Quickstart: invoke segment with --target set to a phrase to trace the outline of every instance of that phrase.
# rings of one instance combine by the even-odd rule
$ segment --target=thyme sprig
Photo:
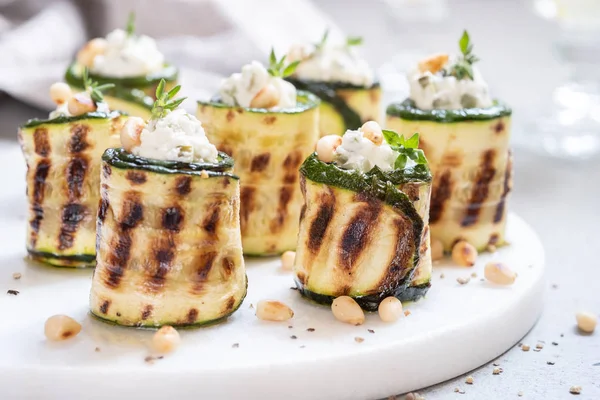
[[[96,104],[104,102],[102,91],[109,89],[114,87],[115,85],[111,83],[108,83],[101,85],[89,78],[89,71],[87,67],[85,67],[82,74],[83,78],[83,84],[85,91],[89,93],[91,98]]]
[[[413,161],[416,164],[421,164],[426,165],[428,162],[422,150],[418,148],[419,142],[419,134],[416,133],[408,139],[394,131],[390,130],[382,130],[384,138],[393,150],[399,153],[399,154],[394,164],[394,169],[404,169],[409,159]]]
[[[473,70],[473,64],[479,61],[479,58],[473,54],[473,45],[470,40],[470,36],[465,29],[459,41],[459,47],[462,54],[457,60],[455,64],[450,67],[446,73],[448,75],[455,76],[458,80],[465,79],[474,79]]]
[[[165,93],[165,85],[166,83],[164,79],[161,80],[157,87],[156,92],[156,99],[153,105],[151,113],[151,120],[157,120],[166,116],[170,112],[174,110],[181,105],[181,104],[187,97],[180,98],[175,100],[174,98],[180,90],[181,86],[179,85],[176,86],[169,91]]]
[[[131,11],[129,14],[127,23],[126,28],[126,32],[128,37],[133,36],[135,33],[135,12]]]
[[[272,47],[269,59],[269,66],[268,71],[271,76],[276,77],[284,78],[289,76],[293,74],[301,61],[299,60],[293,62],[286,65],[285,62],[286,58],[285,54],[279,61],[276,56],[273,48]]]

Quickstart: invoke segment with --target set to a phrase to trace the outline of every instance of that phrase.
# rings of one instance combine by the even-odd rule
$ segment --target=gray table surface
[[[569,386],[580,385],[583,389],[580,399],[600,399],[600,328],[594,335],[582,335],[575,327],[575,313],[583,309],[600,314],[600,263],[596,254],[600,250],[599,217],[600,193],[600,159],[579,163],[571,163],[548,158],[517,147],[515,151],[515,181],[510,208],[530,223],[540,236],[546,250],[547,282],[548,287],[544,313],[534,328],[522,341],[534,347],[540,340],[546,343],[540,352],[523,352],[517,346],[496,359],[504,371],[501,375],[492,375],[492,363],[482,366],[471,373],[419,391],[427,399],[569,399]],[[554,27],[538,20],[527,9],[529,2],[514,0],[498,1],[451,1],[451,17],[447,23],[425,24],[414,22],[398,22],[379,1],[365,9],[358,0],[324,0],[321,6],[341,21],[340,25],[355,34],[363,34],[378,45],[367,46],[367,52],[379,63],[386,62],[382,54],[394,54],[405,47],[433,50],[442,43],[445,48],[453,48],[456,34],[465,26],[469,27],[476,35],[484,60],[482,67],[496,93],[510,102],[517,112],[513,135],[520,143],[528,140],[526,130],[518,122],[520,116],[535,109],[549,94],[560,73],[560,66],[552,56],[551,43]],[[16,141],[16,126],[28,118],[47,114],[6,97],[0,97],[0,147]],[[474,385],[465,385],[466,375],[473,375]],[[455,393],[456,387],[465,393]]]

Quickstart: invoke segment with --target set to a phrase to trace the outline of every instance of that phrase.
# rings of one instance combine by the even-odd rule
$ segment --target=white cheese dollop
[[[160,160],[187,162],[216,162],[218,154],[216,147],[210,143],[200,122],[195,116],[189,114],[183,109],[176,109],[165,116],[155,121],[151,120],[142,131],[140,137],[140,145],[132,149],[132,153],[138,156]]]
[[[276,109],[291,108],[296,106],[296,89],[293,85],[279,77],[275,77],[271,76],[265,67],[259,61],[252,61],[251,63],[243,66],[241,73],[235,73],[222,81],[220,88],[221,101],[226,104],[231,106],[252,107],[251,103],[256,96],[264,89],[271,85],[270,89],[274,91],[276,104],[268,109]]]
[[[364,137],[363,132],[360,130],[347,130],[342,137],[342,143],[336,148],[334,160],[339,167],[345,169],[352,169],[364,172],[369,172],[375,165],[384,171],[391,171],[394,167],[394,163],[398,155],[385,141],[379,146],[375,144],[370,140]]]
[[[298,65],[294,75],[300,79],[329,82],[340,82],[349,83],[357,86],[368,87],[372,86],[374,82],[374,74],[373,70],[364,59],[360,58],[354,48],[349,46],[342,46],[326,45],[321,49],[316,49]]]
[[[158,49],[154,39],[145,35],[129,35],[123,30],[117,29],[106,35],[107,45],[105,52],[94,57],[93,64],[91,68],[92,72],[103,76],[112,77],[129,77],[142,76],[159,71],[163,68],[164,62],[164,56]]]
[[[410,89],[410,97],[414,102],[417,108],[424,110],[441,109],[483,108],[492,106],[493,102],[488,92],[488,85],[483,79],[481,74],[477,68],[473,66],[473,80],[467,78],[458,80],[455,76],[443,76],[441,72],[433,74],[429,71],[421,72],[416,68],[408,73],[408,78]]]

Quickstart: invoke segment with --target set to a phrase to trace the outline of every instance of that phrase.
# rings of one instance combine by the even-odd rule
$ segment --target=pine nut
[[[161,353],[167,353],[171,352],[180,345],[181,341],[180,335],[176,329],[171,326],[166,325],[162,327],[153,335],[152,342],[152,347],[156,352]]]
[[[431,238],[431,255],[432,261],[436,261],[442,259],[444,255],[443,244],[441,240],[437,239]]]
[[[596,327],[597,323],[597,316],[589,312],[577,312],[576,317],[577,325],[580,330],[587,333],[593,333]]]
[[[280,100],[280,94],[276,87],[272,84],[268,84],[260,90],[252,100],[251,99],[250,106],[252,108],[261,108],[266,109],[274,107],[278,105]]]
[[[141,134],[143,130],[146,125],[144,120],[139,117],[129,117],[122,127],[120,133],[120,137],[121,145],[127,152],[131,152],[133,148],[139,146],[141,143]]]
[[[452,250],[452,257],[453,261],[459,265],[472,267],[475,263],[477,259],[478,253],[475,247],[469,243],[463,240],[461,240],[455,244]]]
[[[581,394],[582,390],[581,386],[571,386],[569,390],[570,393],[573,394]]]
[[[53,341],[61,341],[76,336],[81,330],[81,325],[72,318],[65,315],[55,315],[49,318],[48,318],[45,324],[44,331],[46,338]]]
[[[291,271],[293,268],[296,255],[296,251],[287,251],[282,254],[281,259],[281,268],[285,271]]]
[[[354,299],[348,296],[340,296],[333,301],[331,307],[333,313],[336,319],[342,322],[354,325],[360,325],[364,323],[365,319],[364,311],[362,309]]]
[[[328,163],[333,162],[335,155],[337,147],[341,146],[342,140],[341,136],[335,135],[328,135],[319,139],[317,143],[316,148],[317,156],[320,161]]]
[[[95,111],[97,108],[94,102],[86,92],[82,92],[74,95],[68,101],[68,110],[71,115],[76,116]]]
[[[104,53],[106,49],[107,45],[107,41],[102,38],[95,38],[86,43],[82,49],[78,53],[76,58],[78,63],[79,64],[86,67],[92,67],[96,56]]]
[[[404,315],[401,301],[395,297],[391,296],[386,298],[379,304],[378,311],[380,318],[383,322],[395,322]]]
[[[69,85],[63,82],[57,82],[52,84],[50,88],[50,96],[53,102],[57,104],[57,105],[61,105],[68,101],[72,96],[72,91]]]
[[[285,321],[290,319],[294,316],[294,312],[288,306],[281,302],[272,300],[262,300],[257,303],[256,310],[256,317],[262,320],[273,321]]]
[[[363,133],[363,137],[373,142],[376,146],[380,146],[383,142],[383,135],[382,130],[380,126],[377,122],[373,121],[366,121],[360,129]]]
[[[429,71],[434,74],[442,69],[444,65],[448,62],[449,58],[449,54],[440,53],[442,54],[435,54],[428,57],[422,60],[418,64],[418,68],[421,73]]]
[[[510,285],[514,283],[516,279],[516,273],[503,263],[499,262],[490,262],[486,264],[484,271],[484,275],[487,280],[496,284],[503,285]]]

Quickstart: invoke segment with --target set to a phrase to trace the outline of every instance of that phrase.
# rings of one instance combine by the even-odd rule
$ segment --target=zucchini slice
[[[445,251],[449,252],[457,241],[463,239],[475,246],[481,252],[491,245],[499,246],[505,243],[506,202],[512,187],[512,158],[509,146],[511,119],[511,109],[498,101],[492,107],[455,110],[421,110],[415,107],[413,102],[408,99],[401,103],[391,104],[387,110],[387,127],[408,138],[415,132],[420,132],[420,145],[427,157],[434,176],[430,212],[431,236],[442,241]]]
[[[218,163],[188,163],[153,160],[135,156],[122,149],[108,149],[102,157],[101,201],[97,219],[97,265],[93,279],[90,301],[91,312],[98,317],[121,325],[156,327],[163,325],[202,325],[217,321],[230,315],[240,306],[246,294],[247,282],[244,264],[239,223],[239,178],[232,174],[233,159],[221,152]]]
[[[364,122],[372,120],[380,122],[382,110],[381,105],[381,88],[378,82],[369,87],[363,87],[341,82],[324,82],[305,80],[288,76],[287,80],[299,89],[311,92],[321,99],[319,126],[320,136],[331,134],[343,135],[348,129],[353,130],[358,129]]]
[[[241,229],[244,254],[258,256],[278,254],[295,249],[297,237],[302,197],[298,183],[298,168],[302,162],[314,149],[315,144],[319,137],[318,124],[318,98],[307,92],[298,92],[298,107],[276,111],[228,106],[218,101],[199,102],[197,117],[202,123],[208,138],[220,150],[232,156],[236,161],[236,173],[241,177]]]
[[[425,295],[429,287],[431,272],[431,258],[429,244],[428,213],[431,176],[426,166],[418,165],[414,169],[398,170],[387,173],[375,168],[366,173],[342,169],[333,164],[322,163],[314,153],[308,157],[300,168],[301,186],[305,201],[300,222],[300,230],[294,268],[296,285],[301,293],[308,298],[321,303],[329,304],[338,296],[347,295],[352,297],[366,310],[376,310],[380,301],[389,296],[394,296],[402,300],[415,300]]]
[[[134,116],[138,116],[146,119],[150,117],[152,108],[155,98],[155,91],[157,86],[161,79],[165,79],[166,83],[165,88],[167,91],[177,85],[178,73],[177,68],[169,64],[165,64],[164,69],[158,72],[146,76],[122,78],[105,77],[101,75],[94,74],[90,72],[89,77],[94,81],[100,84],[111,83],[115,85],[114,88],[106,90],[104,94],[104,100],[108,104],[110,109],[119,110]],[[83,88],[82,83],[82,67],[76,63],[70,65],[65,74],[65,81],[73,88],[79,91]]]
[[[116,111],[109,114],[94,112],[74,117],[60,117],[48,120],[31,120],[19,128],[19,140],[27,165],[27,196],[29,204],[27,236],[27,250],[33,259],[57,266],[68,267],[78,267],[93,266],[95,262],[95,220],[99,202],[100,168],[100,157],[105,150],[119,142],[119,132],[126,118]]]

